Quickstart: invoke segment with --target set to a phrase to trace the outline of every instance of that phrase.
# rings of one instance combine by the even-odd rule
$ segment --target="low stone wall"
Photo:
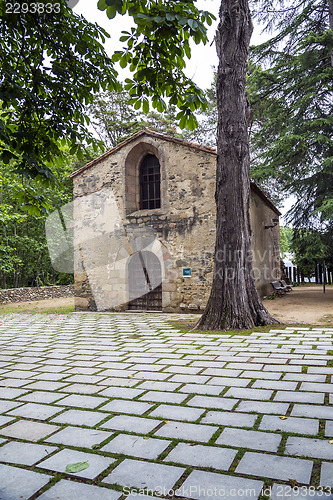
[[[27,288],[0,289],[0,304],[4,304],[16,302],[27,301],[34,301],[38,300],[58,298],[74,296],[74,285],[63,285],[61,286],[35,287]]]

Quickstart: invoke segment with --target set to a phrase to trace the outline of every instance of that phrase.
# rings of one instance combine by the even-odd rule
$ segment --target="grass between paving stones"
[[[271,479],[266,479],[263,486],[259,497],[258,500],[270,500],[271,496],[271,490],[274,484],[274,481]]]
[[[200,333],[214,335],[249,335],[256,332],[263,333],[267,332],[267,327],[260,326],[249,330],[230,330],[226,331],[218,330],[207,331],[203,330],[196,330],[193,332],[200,334]],[[166,319],[166,322],[175,328],[177,328],[182,333],[186,333],[191,332],[194,328],[196,324],[191,322],[187,319]],[[290,325],[280,324],[269,325],[272,328],[280,327],[278,328],[280,329]]]
[[[176,328],[182,333],[188,333],[192,331],[199,334],[219,335],[250,335],[253,333],[267,333],[267,326],[259,326],[248,330],[238,329],[225,331],[219,330],[206,331],[204,330],[194,330],[196,322],[190,322],[190,319],[166,319],[166,323],[167,323]],[[277,324],[269,325],[269,328],[272,329],[278,328],[279,330],[288,328],[295,327],[295,330],[286,332],[286,333],[294,335],[299,333],[296,327],[308,328],[310,331],[317,328],[323,329],[328,328],[332,329],[332,324],[320,325],[319,323],[318,325],[298,323],[279,323]],[[280,335],[280,333],[276,333],[276,335]]]
[[[44,486],[40,489],[33,495],[28,499],[30,500],[34,500],[46,491],[47,491],[53,486],[61,479],[62,479],[61,474],[56,473],[54,477]]]
[[[312,486],[318,487],[320,486],[320,482],[321,466],[321,461],[318,459],[314,459],[313,461],[314,463],[310,482]]]
[[[13,314],[11,313],[20,314],[24,313],[29,315],[40,314],[57,314],[55,315],[69,314],[75,312],[74,306],[49,306],[46,310],[42,310],[38,309],[38,306],[34,307],[31,305],[20,305],[16,305],[3,307],[2,308],[0,304],[0,315]],[[18,302],[14,304],[19,304]]]

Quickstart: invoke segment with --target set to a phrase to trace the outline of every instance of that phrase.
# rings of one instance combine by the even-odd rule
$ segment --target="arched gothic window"
[[[155,155],[149,154],[143,158],[140,167],[139,172],[140,194],[140,209],[155,209],[161,207],[161,191],[160,186],[161,182],[160,165],[158,159]]]

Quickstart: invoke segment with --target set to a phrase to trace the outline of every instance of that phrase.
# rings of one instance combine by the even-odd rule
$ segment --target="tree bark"
[[[220,11],[220,20],[216,37],[216,44],[219,61],[217,80],[218,131],[217,150],[216,201],[217,211],[214,274],[211,293],[205,311],[195,328],[225,330],[243,328],[248,329],[261,325],[278,323],[262,305],[255,284],[252,268],[252,257],[250,239],[250,219],[249,215],[250,185],[249,169],[250,165],[248,125],[250,111],[245,88],[249,45],[253,27],[247,0],[222,0]]]

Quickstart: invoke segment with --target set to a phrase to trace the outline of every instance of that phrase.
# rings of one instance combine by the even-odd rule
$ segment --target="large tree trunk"
[[[248,60],[248,49],[253,28],[247,0],[222,0],[220,11],[220,21],[217,32],[216,43],[219,60],[217,79],[218,132],[217,151],[216,201],[217,209],[215,260],[212,289],[207,306],[196,328],[227,330],[233,328],[250,328],[259,325],[278,323],[263,306],[256,289],[252,268],[252,258],[250,240],[250,228],[249,209],[250,187],[249,168],[250,164],[249,149],[248,124],[249,107],[246,95],[245,83]]]

